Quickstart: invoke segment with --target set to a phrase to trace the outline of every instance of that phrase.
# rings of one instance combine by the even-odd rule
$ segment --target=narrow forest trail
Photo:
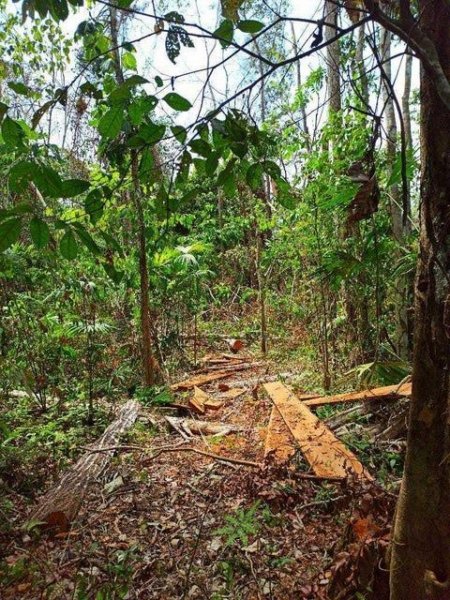
[[[246,599],[271,598],[275,599],[324,598],[331,577],[330,564],[345,544],[364,541],[382,528],[372,520],[374,513],[381,514],[384,523],[391,508],[369,482],[331,482],[302,479],[302,459],[296,457],[289,467],[265,466],[261,468],[225,462],[191,452],[166,451],[189,447],[224,457],[263,464],[265,443],[273,403],[263,389],[263,383],[280,379],[269,364],[258,362],[247,368],[202,386],[215,408],[197,416],[201,421],[219,422],[232,430],[224,436],[194,435],[187,440],[167,424],[167,418],[181,412],[170,407],[142,409],[138,422],[121,445],[109,468],[90,488],[79,514],[70,531],[53,537],[22,534],[16,537],[9,549],[11,563],[32,557],[36,565],[35,580],[16,583],[3,591],[5,600],[16,598],[65,598]],[[193,395],[191,391],[177,393],[177,404],[182,404]]]

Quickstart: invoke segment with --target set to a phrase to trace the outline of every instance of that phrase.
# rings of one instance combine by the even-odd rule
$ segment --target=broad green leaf
[[[154,166],[154,162],[153,153],[151,149],[147,148],[143,150],[138,170],[139,180],[144,183],[149,181],[153,173]]]
[[[32,118],[32,127],[34,130],[39,123],[44,114],[55,104],[55,100],[50,100],[40,107],[34,114]]]
[[[187,99],[174,92],[169,92],[163,99],[169,106],[175,110],[180,111],[186,111],[190,109],[192,105]]]
[[[240,31],[253,34],[258,32],[262,29],[264,28],[264,24],[258,21],[254,20],[242,20],[238,22],[237,27]]]
[[[123,277],[123,273],[119,271],[116,270],[114,266],[108,263],[103,263],[103,267],[108,276],[109,276],[114,283],[119,284],[121,281]]]
[[[187,137],[187,133],[185,128],[181,126],[177,125],[171,127],[171,130],[174,136],[181,144],[185,143]]]
[[[210,156],[207,159],[205,163],[205,171],[206,175],[211,176],[213,175],[216,170],[218,166],[220,155],[218,152],[211,152]]]
[[[21,230],[21,218],[14,218],[2,222],[0,225],[0,253],[7,249],[18,240]]]
[[[263,169],[261,163],[256,163],[249,166],[246,175],[246,180],[248,184],[252,190],[257,190],[261,188],[263,184]]]
[[[201,156],[208,158],[210,155],[212,150],[211,147],[205,140],[201,139],[196,139],[189,143],[189,145],[192,149],[195,152]]]
[[[76,223],[73,225],[77,235],[81,241],[88,249],[92,254],[97,256],[101,254],[101,250],[100,248],[82,224]]]
[[[69,13],[68,5],[66,0],[52,0],[49,4],[50,11],[55,20],[64,20],[68,17]]]
[[[76,239],[72,231],[73,230],[68,230],[63,236],[60,241],[59,245],[60,251],[63,257],[69,260],[75,259],[78,253],[78,248],[77,244]]]
[[[84,207],[86,212],[89,216],[92,223],[95,224],[102,216],[104,207],[104,203],[101,192],[97,189],[93,189],[86,197],[84,203]]]
[[[40,165],[33,171],[33,180],[43,195],[48,197],[57,198],[62,197],[62,182],[58,173],[53,169],[45,165]]]
[[[137,61],[135,55],[131,52],[125,52],[122,57],[122,62],[124,67],[131,70],[135,70],[137,67]]]
[[[158,99],[154,96],[149,95],[149,96],[140,97],[136,99],[130,104],[128,108],[128,112],[131,122],[136,126],[140,125],[144,117],[155,108],[158,103]]]
[[[100,233],[109,249],[113,249],[119,253],[122,257],[124,254],[123,250],[122,248],[115,238],[108,233],[104,231],[101,230]]]
[[[21,82],[15,82],[12,81],[8,82],[8,87],[18,94],[27,96],[31,91],[31,89],[23,83]]]
[[[279,166],[274,162],[269,160],[264,160],[261,164],[263,171],[269,175],[274,179],[278,179],[281,175],[281,171]]]
[[[225,19],[216,30],[213,34],[213,36],[219,39],[220,43],[223,48],[227,48],[232,40],[233,40],[234,30],[233,22],[229,19]]]
[[[35,246],[39,249],[44,248],[48,244],[50,237],[50,233],[48,225],[42,220],[36,217],[33,217],[30,222],[30,234],[33,242]]]
[[[118,135],[121,130],[123,122],[124,116],[123,112],[123,108],[119,107],[112,107],[108,112],[103,115],[98,124],[98,128],[99,132],[103,138],[109,139],[113,139]]]
[[[36,168],[36,165],[30,161],[20,161],[11,167],[9,174],[9,186],[12,191],[18,193],[25,191],[29,184],[32,179],[33,172]]]
[[[1,130],[2,136],[5,144],[12,148],[18,148],[23,146],[23,140],[25,136],[25,132],[24,131],[18,122],[12,119],[7,115],[3,120]]]
[[[62,193],[63,197],[70,198],[78,195],[88,190],[90,186],[89,182],[85,180],[75,179],[70,179],[62,181]]]
[[[155,78],[155,82],[158,88],[159,87],[163,87],[163,81],[161,77],[160,76],[156,76]]]
[[[154,144],[160,141],[164,136],[166,130],[166,126],[162,124],[158,124],[151,122],[144,125],[140,128],[138,132],[138,136],[144,140],[148,144]]]

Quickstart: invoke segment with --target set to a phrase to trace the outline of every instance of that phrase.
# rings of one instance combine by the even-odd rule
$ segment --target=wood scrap
[[[209,399],[204,402],[204,405],[205,409],[210,410],[218,410],[222,408],[224,403],[219,400],[216,400],[212,398],[207,398]]]
[[[206,411],[205,407],[205,403],[209,398],[208,394],[195,385],[194,387],[194,393],[192,397],[188,400],[188,406],[193,410],[199,414],[204,414]]]
[[[284,385],[278,382],[264,384],[265,389],[274,405],[278,410],[292,436],[292,442],[294,446],[300,448],[303,454],[317,476],[346,478],[350,475],[372,479],[356,457],[309,409],[304,403],[299,402],[296,396]]]
[[[245,393],[247,389],[243,388],[232,388],[226,391],[225,391],[222,397],[224,398],[231,399],[235,399],[239,397]]]
[[[191,389],[195,386],[200,386],[216,380],[226,378],[231,376],[236,372],[260,366],[259,363],[247,363],[243,364],[239,364],[222,371],[197,375],[191,378],[171,385],[170,388],[173,391],[183,391]]]
[[[70,523],[76,518],[89,485],[97,478],[107,465],[114,450],[101,451],[116,445],[123,434],[132,427],[138,417],[140,406],[136,401],[130,400],[121,409],[116,420],[109,425],[102,435],[94,444],[94,451],[90,450],[79,459],[65,474],[57,485],[52,488],[40,499],[37,507],[30,517],[30,522],[40,524],[47,529],[66,531],[70,528]]]
[[[412,388],[411,383],[403,383],[405,384],[397,385],[385,386],[359,392],[354,392],[328,396],[323,396],[313,399],[308,399],[303,402],[304,405],[316,407],[328,404],[336,404],[348,402],[366,401],[392,399],[396,399],[403,396],[411,396]]]
[[[194,435],[220,436],[241,431],[241,428],[218,422],[204,421],[193,419],[173,417],[167,417],[165,418],[169,425],[185,439],[189,439]]]

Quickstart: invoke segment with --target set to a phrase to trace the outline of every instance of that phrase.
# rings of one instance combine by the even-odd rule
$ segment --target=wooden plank
[[[292,436],[287,427],[278,409],[274,405],[271,412],[271,413],[266,436],[264,453],[265,459],[270,458],[270,460],[276,464],[282,464],[287,462],[295,453],[295,448],[293,442]]]
[[[337,404],[351,402],[378,400],[391,398],[394,399],[403,396],[411,396],[412,387],[411,383],[404,383],[406,384],[386,386],[358,392],[347,393],[330,396],[325,396],[304,400],[303,403],[308,406],[320,406],[328,404]]]
[[[282,418],[293,439],[292,444],[299,447],[316,475],[321,477],[344,478],[353,475],[372,479],[356,457],[309,409],[304,403],[300,402],[290,390],[280,382],[264,383],[265,389]]]

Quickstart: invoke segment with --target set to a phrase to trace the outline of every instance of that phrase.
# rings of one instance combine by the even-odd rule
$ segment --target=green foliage
[[[260,526],[257,519],[258,511],[262,504],[257,500],[249,509],[237,509],[234,515],[225,515],[225,525],[221,528],[215,531],[215,534],[222,536],[224,540],[225,547],[229,547],[233,546],[238,542],[244,546],[248,546],[250,537],[258,533]]]

